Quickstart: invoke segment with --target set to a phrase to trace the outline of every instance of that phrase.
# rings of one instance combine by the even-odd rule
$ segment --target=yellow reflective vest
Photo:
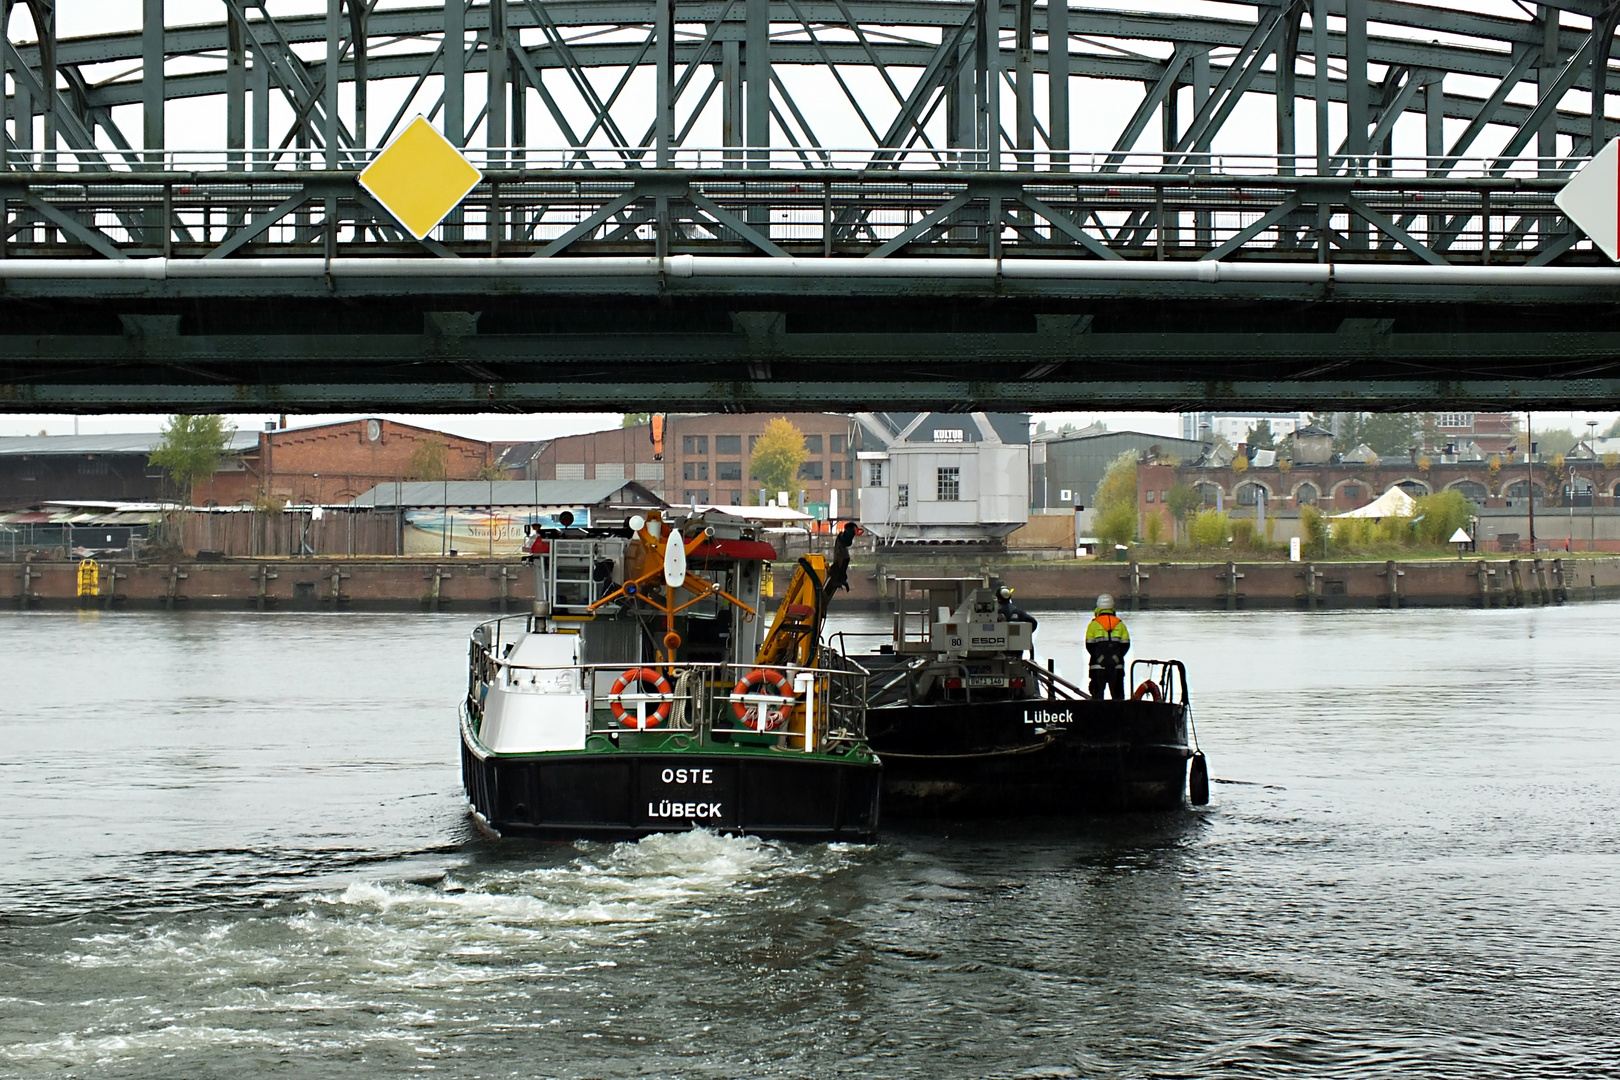
[[[1124,658],[1129,646],[1129,634],[1124,622],[1111,612],[1104,612],[1095,616],[1088,626],[1085,637],[1087,650],[1090,657],[1090,668],[1097,669],[1122,667]]]

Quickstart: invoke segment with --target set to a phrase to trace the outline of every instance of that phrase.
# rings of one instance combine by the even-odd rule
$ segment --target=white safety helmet
[[[998,590],[998,597],[1002,600],[1010,600],[1013,591],[1011,588],[1003,586]]]
[[[1105,612],[1113,612],[1115,609],[1115,603],[1111,594],[1104,593],[1099,595],[1096,602],[1095,614],[1099,614]]]

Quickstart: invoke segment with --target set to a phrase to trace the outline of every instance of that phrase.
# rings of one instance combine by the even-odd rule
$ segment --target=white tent
[[[1399,486],[1393,486],[1377,499],[1363,507],[1331,516],[1336,519],[1355,518],[1364,518],[1379,519],[1387,517],[1411,517],[1415,515],[1416,501]]]

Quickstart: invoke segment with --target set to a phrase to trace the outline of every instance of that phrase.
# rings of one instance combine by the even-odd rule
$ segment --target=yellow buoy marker
[[[418,114],[358,176],[359,183],[418,240],[424,239],[482,178],[482,173],[452,144],[423,117]]]

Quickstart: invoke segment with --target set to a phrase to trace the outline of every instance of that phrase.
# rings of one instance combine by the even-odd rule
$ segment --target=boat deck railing
[[[681,733],[707,743],[775,745],[788,749],[820,750],[836,743],[864,740],[868,672],[863,666],[827,648],[815,667],[784,665],[773,668],[723,662],[625,663],[539,666],[514,663],[499,656],[497,635],[474,632],[469,680],[469,709],[475,718],[482,717],[482,687],[503,683],[513,691],[584,696],[590,734],[614,737],[627,732]]]
[[[868,683],[868,707],[877,708],[903,705],[918,699],[924,674],[933,679],[957,677],[961,679],[962,701],[975,701],[972,679],[978,674],[971,669],[984,661],[952,660],[935,653],[918,654],[898,652],[892,654],[896,663],[871,671]],[[1020,656],[1015,658],[1034,685],[1029,696],[1052,700],[1080,700],[1089,696],[1081,687],[1057,674],[1049,662],[1044,668],[1032,658],[1026,660]],[[892,641],[892,635],[876,632],[839,631],[830,638],[839,653],[848,653],[850,644],[864,638]],[[992,687],[996,700],[1004,700],[1007,687]]]
[[[1146,681],[1154,686],[1158,700],[1177,705],[1186,705],[1190,700],[1185,667],[1180,660],[1144,659],[1133,660],[1130,667],[1129,688],[1140,689]]]

